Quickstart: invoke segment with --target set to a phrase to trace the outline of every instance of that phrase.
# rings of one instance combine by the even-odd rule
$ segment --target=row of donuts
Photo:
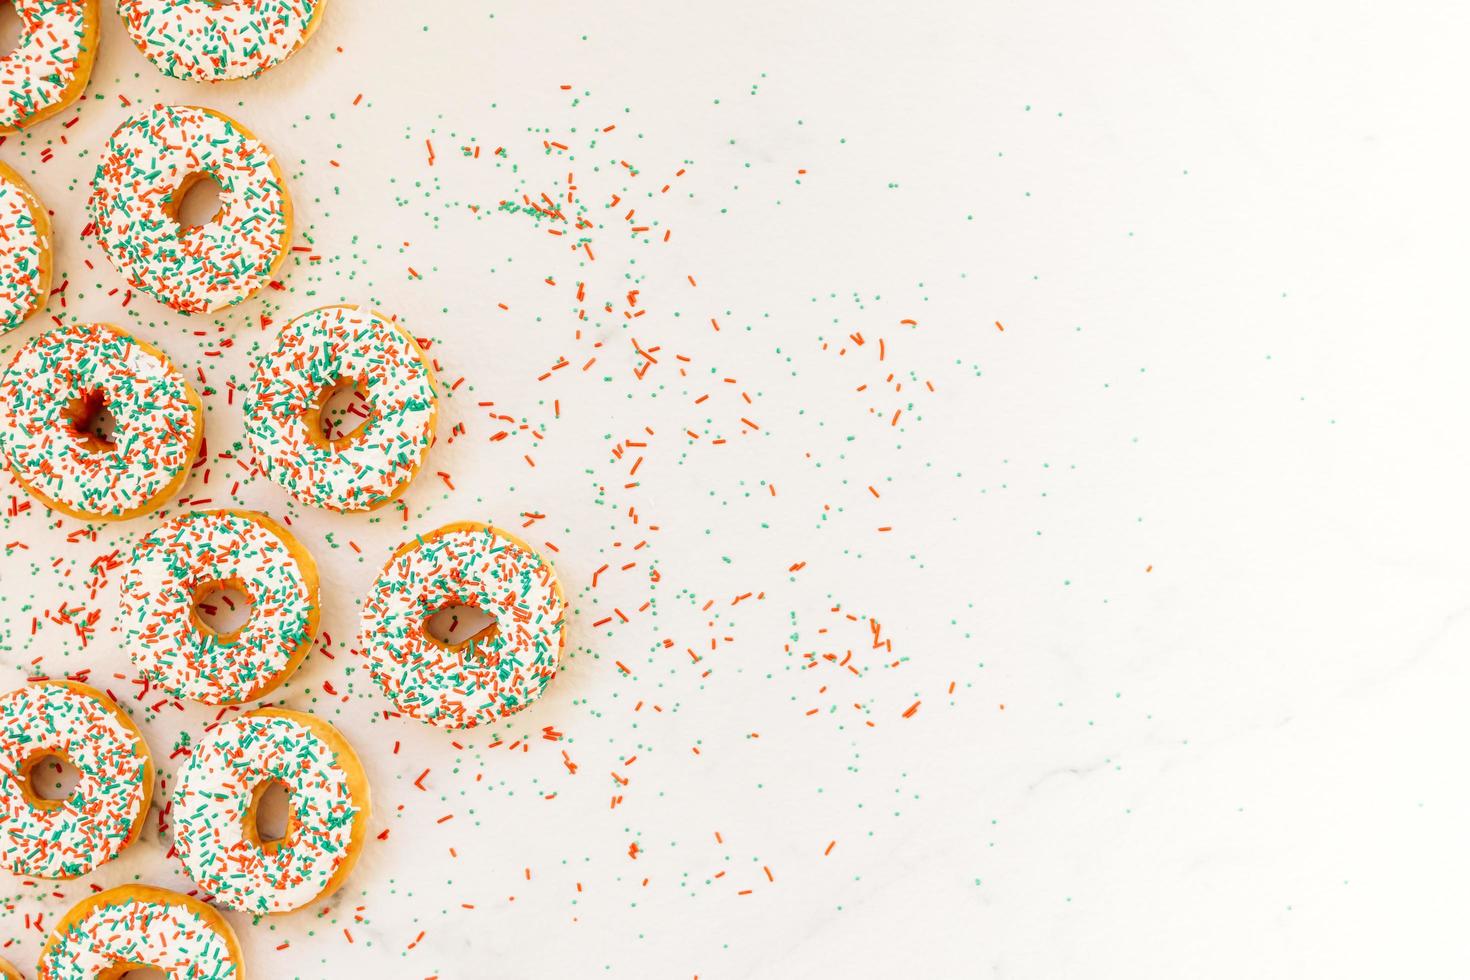
[[[225,906],[258,915],[288,913],[332,892],[344,882],[363,847],[371,805],[365,776],[356,754],[332,725],[306,714],[267,707],[212,724],[192,746],[173,793],[174,845],[188,874]],[[152,799],[155,771],[145,740],[127,714],[105,693],[75,681],[41,681],[0,697],[0,865],[27,878],[70,879],[89,873],[138,839]],[[145,963],[176,976],[242,978],[242,951],[227,921],[215,909],[191,897],[151,886],[127,885],[88,897],[63,916],[42,948],[37,974],[44,980],[99,978]],[[35,793],[30,776],[43,759],[55,755],[77,771],[77,784],[65,801],[48,800]],[[262,841],[257,820],[263,785],[285,786],[290,798],[285,834],[280,840]],[[15,969],[0,959],[0,978],[20,978]]]
[[[173,793],[174,844],[187,872],[225,906],[259,915],[291,912],[331,892],[347,877],[365,835],[371,802],[363,768],[353,749],[332,725],[308,714],[277,708],[261,708],[209,725],[191,745]],[[131,718],[104,692],[72,680],[34,682],[0,697],[0,775],[5,833],[0,836],[0,866],[18,876],[57,880],[80,878],[111,860],[139,838],[152,799],[155,770],[147,744]],[[284,838],[262,842],[255,817],[265,785],[280,783],[288,792],[290,813]],[[75,768],[79,780],[66,800],[48,800],[36,792],[31,779],[39,762],[53,755]]]
[[[539,698],[555,674],[564,640],[566,601],[553,567],[526,542],[500,528],[476,522],[456,522],[414,537],[394,551],[363,602],[358,645],[373,678],[400,714],[446,729],[468,728],[504,719]],[[119,610],[121,643],[136,668],[151,684],[173,696],[212,705],[238,705],[270,695],[296,671],[315,642],[320,624],[319,580],[313,557],[288,530],[261,513],[235,509],[186,513],[165,522],[138,542],[121,577]],[[197,608],[228,588],[247,596],[247,619],[224,636],[202,621]],[[436,636],[428,622],[443,609],[482,609],[490,623],[474,634],[451,644]]]
[[[51,508],[84,520],[119,521],[155,510],[181,490],[203,442],[203,406],[191,383],[160,348],[112,325],[75,323],[51,328],[19,347],[0,376],[0,455],[27,491]],[[372,510],[395,500],[418,473],[435,437],[438,409],[431,365],[412,336],[392,318],[348,303],[312,310],[287,322],[257,360],[243,399],[246,435],[260,471],[304,502],[341,512]],[[358,428],[340,436],[326,404],[345,384],[357,393],[351,410],[362,419]],[[98,424],[104,412],[111,418],[111,431]]]
[[[158,104],[126,118],[110,136],[94,176],[83,237],[95,235],[106,256],[129,284],[176,311],[191,314],[214,312],[245,300],[271,282],[289,249],[294,214],[284,177],[271,151],[244,126],[224,113],[199,107]],[[0,333],[13,328],[44,308],[50,293],[53,265],[51,225],[47,210],[20,174],[0,163]],[[201,225],[181,224],[180,207],[191,187],[207,179],[219,186],[218,212]]]
[[[235,4],[201,0],[118,0],[117,7],[127,32],[143,55],[167,76],[184,80],[214,82],[254,77],[284,61],[305,43],[319,25],[326,0],[257,0]],[[0,91],[6,95],[0,106],[0,133],[12,132],[57,114],[79,97],[86,88],[99,47],[100,0],[12,0],[20,23],[16,47],[0,61]]]

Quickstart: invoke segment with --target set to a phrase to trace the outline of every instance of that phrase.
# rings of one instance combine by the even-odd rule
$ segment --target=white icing
[[[19,349],[0,381],[0,450],[22,481],[51,500],[93,516],[116,516],[153,503],[192,462],[197,448],[194,437],[202,423],[184,378],[170,365],[120,330],[99,324],[75,324],[48,330]],[[111,451],[91,451],[76,433],[65,414],[71,400],[100,389],[116,422]]]
[[[29,120],[67,97],[80,69],[80,62],[90,42],[95,43],[95,29],[92,38],[88,38],[88,15],[96,22],[97,0],[12,0],[22,24],[22,32],[17,47],[0,60],[0,91],[4,98],[0,105],[0,127],[24,126]]]
[[[266,714],[252,714],[230,719],[200,738],[178,779],[173,808],[176,844],[188,873],[226,906],[258,914],[285,912],[307,905],[320,894],[348,856],[354,824],[366,817],[353,803],[347,775],[330,745],[308,726],[293,718]],[[290,838],[270,853],[245,836],[244,823],[256,785],[277,780],[289,788],[293,828]]]
[[[537,699],[556,672],[565,626],[565,601],[552,567],[521,541],[494,527],[432,533],[390,560],[363,607],[360,641],[375,679],[402,713],[440,727],[469,727],[506,717]],[[429,636],[424,625],[430,615],[448,605],[469,605],[494,615],[498,629],[493,638],[477,641],[464,649],[450,649]]]
[[[223,511],[188,514],[172,519],[149,534],[137,546],[121,584],[122,643],[139,669],[174,695],[212,704],[236,703],[253,698],[285,670],[308,637],[312,600],[303,571],[286,543],[271,528],[244,514]],[[251,599],[251,614],[237,636],[227,641],[211,631],[199,629],[193,613],[198,588],[213,582],[235,582]]]
[[[159,889],[150,889],[156,900],[113,898],[110,892],[84,901],[95,905],[63,932],[53,933],[39,961],[39,980],[93,980],[119,964],[146,963],[179,980],[234,980],[243,973],[232,956],[230,938],[202,915],[200,903]]]
[[[49,263],[51,246],[34,216],[40,206],[27,186],[0,166],[0,334],[12,329],[44,305],[50,277],[43,274],[43,267]]]
[[[250,3],[222,4],[208,0],[117,0],[127,30],[143,54],[164,73],[175,78],[205,82],[253,77],[287,59],[304,42],[326,0],[254,0]]]
[[[0,697],[0,865],[13,874],[46,878],[73,878],[87,873],[116,856],[129,839],[152,786],[144,785],[149,755],[141,737],[96,698],[59,682],[33,683]],[[47,753],[66,759],[80,774],[73,793],[56,808],[38,806],[26,795],[21,765]]]
[[[269,149],[224,115],[199,107],[157,105],[125,121],[110,137],[95,176],[88,209],[99,240],[113,266],[133,285],[182,313],[213,312],[244,300],[267,283],[285,252],[290,226],[288,197]],[[204,225],[185,228],[167,211],[186,179],[201,173],[220,185],[220,213]]]
[[[284,325],[275,344],[258,359],[245,407],[247,436],[266,475],[305,502],[342,511],[370,509],[391,499],[411,480],[433,443],[437,404],[430,368],[417,344],[401,327],[371,310],[348,304],[309,311]],[[309,432],[309,415],[317,408],[323,393],[343,379],[362,378],[372,414],[344,448],[320,443]]]

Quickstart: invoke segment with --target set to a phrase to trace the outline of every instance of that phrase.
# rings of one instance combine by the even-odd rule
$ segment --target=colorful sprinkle
[[[131,285],[181,313],[215,312],[248,298],[269,282],[286,253],[291,231],[291,208],[283,177],[271,152],[243,126],[221,113],[199,107],[158,105],[125,121],[109,139],[96,172],[89,208],[98,238],[110,261]],[[207,176],[220,186],[220,211],[209,223],[185,228],[177,221],[178,208],[190,185]]]
[[[177,79],[210,82],[254,77],[285,60],[302,46],[318,25],[326,0],[255,0],[249,3],[224,3],[207,0],[119,0],[118,7],[129,35],[142,53],[164,74]]]
[[[258,914],[285,913],[306,905],[340,883],[354,863],[366,831],[367,799],[360,763],[340,735],[328,723],[304,714],[269,709],[229,720],[201,737],[180,775],[174,798],[175,840],[188,874],[230,907]],[[249,816],[257,800],[257,788],[273,782],[283,784],[289,792],[290,816],[285,840],[262,844]],[[362,788],[355,794],[354,781]]]
[[[374,679],[403,714],[440,727],[465,728],[507,717],[538,699],[556,671],[564,636],[566,602],[552,567],[520,539],[488,524],[454,523],[408,542],[395,553],[373,587],[363,611],[360,645],[365,649]],[[494,627],[478,636],[450,647],[428,633],[425,620],[441,609],[459,605],[475,607],[495,616]]]
[[[201,404],[191,386],[160,350],[109,324],[75,324],[52,329],[19,348],[0,381],[0,446],[6,461],[27,489],[46,503],[75,516],[108,520],[126,519],[158,505],[178,491],[187,476],[202,439]],[[106,440],[89,433],[86,426],[105,408],[115,418],[115,429]]]
[[[306,503],[341,511],[371,510],[395,499],[416,475],[433,441],[438,408],[431,370],[416,341],[395,321],[369,309],[347,304],[313,310],[284,325],[274,346],[259,359],[244,408],[248,438],[266,475]],[[366,397],[368,417],[358,429],[340,438],[328,439],[320,423],[325,400],[342,381],[356,381]]]
[[[84,685],[54,681],[31,684],[0,696],[0,866],[14,874],[53,879],[77,878],[110,861],[138,837],[152,791],[153,769],[143,737],[109,697]],[[54,755],[74,767],[80,776],[73,793],[63,802],[36,798],[29,785],[31,770],[45,757]]]
[[[123,625],[122,644],[143,674],[172,694],[211,704],[233,704],[262,697],[287,679],[307,653],[315,638],[320,612],[315,562],[287,530],[262,515],[246,511],[193,512],[170,520],[139,542],[122,581],[119,617]],[[194,609],[202,591],[234,588],[250,596],[250,619],[234,633],[222,636],[202,626]]]

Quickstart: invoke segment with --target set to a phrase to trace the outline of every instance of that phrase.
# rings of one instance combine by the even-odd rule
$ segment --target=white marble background
[[[1460,977],[1469,974],[1470,793],[1460,760],[1470,727],[1470,532],[1464,440],[1466,339],[1466,7],[1442,3],[917,2],[333,2],[320,35],[292,62],[259,81],[205,89],[164,80],[130,46],[107,8],[103,53],[83,108],[0,146],[53,209],[68,298],[50,314],[125,323],[209,378],[211,455],[240,437],[225,382],[245,376],[262,324],[329,301],[371,301],[400,314],[462,388],[446,401],[441,441],[400,515],[342,518],[306,510],[260,479],[243,483],[236,501],[290,518],[323,567],[331,645],[314,653],[281,700],[335,721],[364,755],[374,791],[373,841],[344,891],[306,911],[258,923],[231,912],[254,977]],[[411,534],[462,517],[520,525],[530,511],[575,600],[564,670],[540,705],[496,729],[459,737],[392,718],[351,650],[356,605],[390,548]],[[107,293],[120,280],[80,231],[94,152],[125,112],[120,99],[190,101],[232,111],[276,149],[290,176],[301,227],[279,291],[201,323]],[[171,785],[170,748],[215,712],[139,701],[111,628],[117,573],[88,588],[88,563],[128,544],[157,517],[77,538],[78,522],[9,511],[19,489],[0,486],[0,658],[7,685],[87,669],[136,713]],[[0,953],[29,971],[50,924],[91,888],[137,880],[190,889],[154,819],[142,843],[82,882],[4,885]],[[570,169],[598,227],[595,264],[497,202],[564,186]],[[66,604],[99,616],[85,649],[70,627],[32,618]],[[621,211],[633,205],[673,236],[630,236]],[[183,493],[225,504],[230,486],[217,474]],[[665,351],[641,381],[630,338]],[[612,447],[647,441],[637,477]],[[647,317],[627,321],[622,296],[637,287]],[[581,324],[572,290],[584,279],[594,306]]]

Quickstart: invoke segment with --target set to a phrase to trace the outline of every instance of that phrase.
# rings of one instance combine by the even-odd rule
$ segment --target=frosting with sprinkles
[[[123,122],[109,139],[96,172],[89,207],[92,224],[108,258],[131,285],[177,311],[188,313],[213,312],[245,300],[269,282],[287,250],[293,218],[285,181],[271,152],[247,129],[226,115],[200,107],[157,105]],[[207,176],[220,186],[220,209],[213,219],[199,226],[183,227],[177,219],[177,210],[190,185]]]
[[[72,102],[85,88],[97,50],[98,18],[98,0],[12,0],[21,24],[21,33],[16,47],[0,60],[0,91],[5,95],[0,110],[0,132],[10,132],[55,114]]]
[[[19,348],[0,381],[0,447],[9,466],[29,491],[54,508],[85,519],[121,520],[155,507],[176,493],[186,479],[202,439],[202,406],[196,393],[162,351],[110,324],[72,324],[51,329]],[[88,434],[83,427],[104,406],[116,421],[109,442]]]
[[[315,564],[287,530],[264,516],[246,510],[186,513],[167,522],[138,542],[121,583],[122,644],[139,670],[170,693],[210,704],[233,704],[265,696],[293,673],[315,640],[320,612]],[[236,631],[223,637],[203,625],[194,610],[201,593],[232,587],[250,596],[250,618]]]
[[[83,875],[112,859],[137,838],[151,798],[154,771],[146,744],[135,726],[105,694],[75,682],[49,681],[30,684],[0,696],[0,865],[13,874],[52,879],[68,879]],[[63,801],[42,800],[30,790],[30,772],[44,757],[55,755],[75,768],[80,776],[72,794]]]
[[[209,0],[119,0],[118,9],[137,48],[164,74],[178,79],[208,82],[254,77],[285,60],[305,43],[317,25],[326,0],[257,0],[242,4],[223,4]]]
[[[402,713],[438,727],[465,728],[507,717],[538,699],[556,671],[564,636],[566,603],[553,568],[522,540],[490,525],[465,522],[446,526],[403,545],[392,556],[364,605],[360,638],[374,679]],[[428,633],[425,621],[440,609],[457,605],[473,606],[495,617],[494,624],[469,640],[450,646]]]
[[[8,166],[0,163],[0,334],[10,330],[44,307],[50,289],[52,262],[49,216],[23,178]]]
[[[281,330],[275,344],[258,359],[244,407],[247,436],[266,475],[304,502],[340,511],[369,510],[391,502],[409,486],[434,440],[438,406],[431,369],[413,337],[396,322],[375,311],[351,304],[316,309],[291,320]],[[328,439],[321,430],[323,401],[343,380],[356,380],[367,399],[368,417],[358,429],[340,438]]]
[[[218,912],[194,898],[152,886],[133,885],[116,888],[88,897],[71,909],[56,927],[42,951],[38,967],[39,980],[93,980],[124,975],[130,968],[141,966],[155,967],[174,980],[243,980],[242,952],[231,927]]]
[[[257,914],[282,913],[298,909],[338,886],[348,875],[365,837],[369,803],[359,760],[332,725],[309,715],[276,709],[264,709],[226,721],[201,736],[180,776],[174,798],[175,839],[187,872],[226,906]],[[249,818],[260,789],[273,781],[288,789],[290,813],[285,837],[281,841],[261,843]],[[354,793],[354,777],[361,788]]]

